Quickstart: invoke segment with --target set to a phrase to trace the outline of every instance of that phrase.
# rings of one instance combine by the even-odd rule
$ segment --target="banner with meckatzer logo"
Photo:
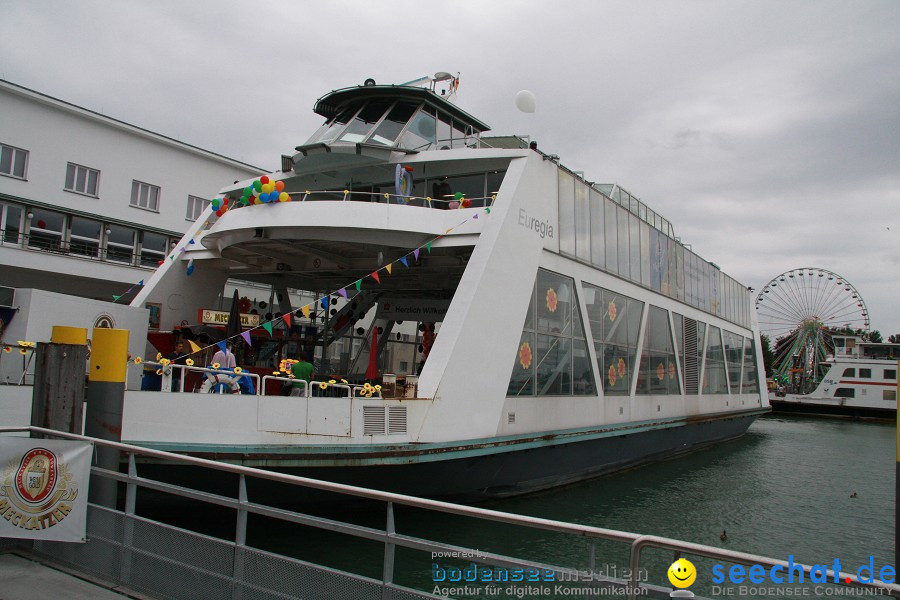
[[[93,445],[87,442],[35,439],[0,436],[0,537],[21,538],[54,541],[84,542],[86,534],[86,519],[90,463]]]

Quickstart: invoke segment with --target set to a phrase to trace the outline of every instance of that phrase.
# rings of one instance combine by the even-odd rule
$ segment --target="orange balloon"
[[[283,191],[285,186],[283,181],[276,181],[274,185],[275,189],[279,192]]]

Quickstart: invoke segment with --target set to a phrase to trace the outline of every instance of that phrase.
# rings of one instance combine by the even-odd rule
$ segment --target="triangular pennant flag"
[[[338,290],[338,294],[342,296],[344,299],[348,298],[348,295],[345,288],[340,288],[342,289]]]
[[[371,274],[371,275],[380,285],[380,279],[377,271],[373,271]]]
[[[301,311],[305,318],[309,319],[310,315],[310,310],[309,305],[306,305],[301,308]]]
[[[389,275],[390,274],[392,273],[392,264],[390,263],[388,264],[387,264],[385,268]]]
[[[143,279],[138,282],[139,287],[144,285],[144,281]]]
[[[121,297],[121,295],[114,295],[113,294],[114,302],[117,302]]]
[[[286,313],[282,317],[285,324],[288,329],[290,329],[291,325],[291,317],[290,313]]]
[[[429,253],[431,252],[431,248],[432,242],[431,240],[427,242],[425,247]]]
[[[188,343],[192,351],[192,354],[201,352],[201,348],[192,340],[187,340]]]
[[[325,296],[321,298],[320,302],[323,309],[328,309],[329,305],[329,296]]]
[[[227,341],[223,340],[218,342],[216,344],[223,353],[227,352],[227,347],[226,342]]]
[[[195,240],[193,239],[192,238],[189,242],[190,246],[191,245],[195,244]]]
[[[361,287],[362,281],[361,279],[355,282],[355,286],[357,291],[361,291]]]
[[[416,248],[413,252],[414,258],[417,262],[418,261],[420,249],[418,248]]]
[[[491,211],[491,208],[490,207],[487,207],[486,206],[485,211],[488,215]]]
[[[250,335],[249,330],[247,331],[242,331],[241,336],[247,344],[247,345],[252,346],[251,338]]]
[[[474,214],[472,218],[475,219],[479,218],[478,217],[478,214],[476,214],[478,213]]]
[[[402,264],[406,267],[408,268],[408,262],[406,256],[404,256],[399,259]]]
[[[188,265],[186,270],[186,274],[187,276],[191,276],[194,270],[194,265],[193,258],[189,260]]]
[[[273,334],[273,330],[272,323],[270,322],[266,322],[262,324],[262,327],[268,332],[270,336]]]

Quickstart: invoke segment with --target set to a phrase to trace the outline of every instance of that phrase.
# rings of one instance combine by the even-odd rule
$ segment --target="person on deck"
[[[309,387],[309,383],[315,376],[314,367],[308,360],[305,352],[300,352],[298,356],[298,362],[293,364],[291,371],[294,377],[293,388],[291,394],[293,396],[301,396]]]
[[[181,365],[186,365],[187,356],[184,351],[184,346],[183,341],[179,339],[175,343],[173,352],[170,353],[165,357],[170,360],[172,364]],[[183,370],[179,368],[173,368],[171,380],[172,384],[171,390],[177,392],[181,391],[181,381]]]
[[[214,354],[212,360],[212,364],[218,363],[222,369],[234,369],[236,366],[236,360],[235,356],[232,352],[232,344],[228,343],[225,348],[224,353],[221,349]]]

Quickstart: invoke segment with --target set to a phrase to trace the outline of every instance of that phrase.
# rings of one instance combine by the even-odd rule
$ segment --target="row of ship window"
[[[748,289],[724,273],[715,265],[701,258],[673,237],[671,225],[628,194],[628,202],[616,202],[591,185],[578,179],[563,169],[558,170],[558,192],[561,253],[592,264],[601,269],[745,327],[750,327],[752,299]],[[613,196],[619,189],[613,185]]]
[[[68,192],[99,198],[100,174],[99,170],[68,162],[66,168],[63,189]],[[0,175],[21,179],[27,179],[29,151],[4,144],[0,144]],[[159,212],[161,187],[133,179],[129,205],[136,208]],[[196,221],[210,203],[210,200],[188,195],[186,211],[186,220]]]
[[[605,395],[629,395],[636,377],[636,395],[693,394],[754,394],[759,392],[755,344],[753,339],[650,305],[644,318],[644,302],[607,289],[583,283],[587,321],[583,324],[573,278],[539,269],[507,392],[507,396],[536,396],[597,395],[600,387]],[[597,365],[591,365],[588,343],[594,343]],[[643,334],[642,350],[638,355],[638,344]]]
[[[897,381],[897,369],[883,369],[883,379]],[[858,377],[865,379],[872,378],[872,368],[859,368],[859,372]],[[846,368],[841,377],[857,377],[856,368]]]

